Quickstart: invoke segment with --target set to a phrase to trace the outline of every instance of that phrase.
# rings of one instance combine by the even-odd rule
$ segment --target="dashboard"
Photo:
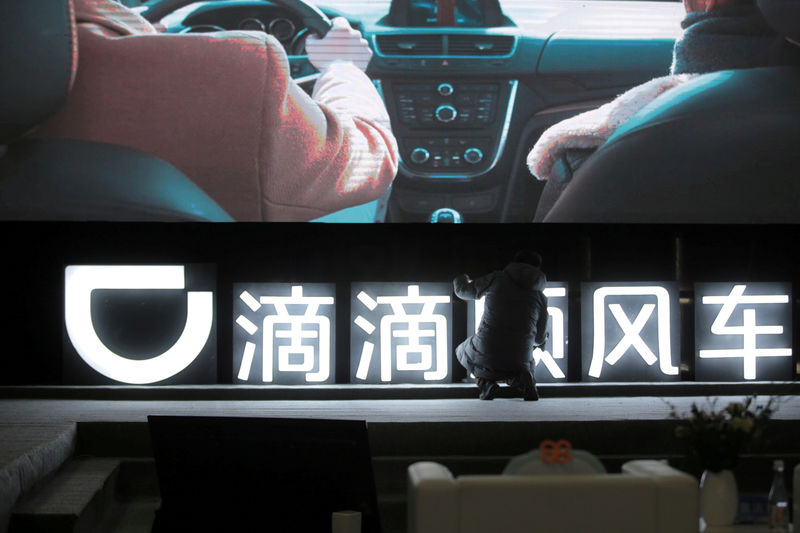
[[[658,2],[547,0],[504,0],[501,5],[493,0],[454,0],[455,11],[443,26],[435,3],[421,0],[367,1],[346,0],[315,3],[328,17],[343,16],[371,43],[374,55],[367,72],[384,98],[401,154],[399,173],[386,197],[365,215],[373,222],[531,222],[544,185],[531,176],[525,163],[527,153],[544,130],[556,122],[606,103],[629,88],[668,72],[684,9],[679,2]],[[303,52],[308,31],[294,14],[279,5],[259,0],[223,0],[194,3],[164,18],[168,32],[197,32],[241,29],[271,33],[285,46],[294,78],[313,79],[314,70]]]

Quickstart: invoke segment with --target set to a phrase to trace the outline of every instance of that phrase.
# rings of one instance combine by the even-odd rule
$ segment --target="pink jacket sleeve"
[[[145,151],[167,160],[191,178],[237,220],[307,220],[349,206],[371,201],[383,194],[397,172],[398,155],[383,102],[367,77],[350,64],[334,64],[321,77],[312,99],[290,79],[287,59],[280,44],[271,36],[246,32],[222,32],[214,34],[158,34],[146,26],[137,29],[132,21],[118,16],[116,21],[97,17],[97,5],[109,6],[107,0],[78,0],[78,71],[65,108],[38,130],[37,136],[75,138],[125,145]]]

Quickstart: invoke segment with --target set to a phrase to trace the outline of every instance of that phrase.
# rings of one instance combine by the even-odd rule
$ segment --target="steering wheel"
[[[331,28],[331,21],[319,8],[305,0],[269,0],[280,5],[291,11],[302,19],[303,25],[320,37],[324,37]],[[195,2],[198,0],[154,0],[146,4],[146,9],[140,13],[145,19],[151,22],[156,22],[160,20],[168,14],[180,8]]]

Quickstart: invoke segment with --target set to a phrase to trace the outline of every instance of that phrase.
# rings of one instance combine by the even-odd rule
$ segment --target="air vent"
[[[419,56],[438,56],[443,55],[443,40],[441,35],[426,35],[379,35],[377,38],[377,44],[379,49],[382,54],[387,55]]]
[[[447,55],[458,56],[502,56],[507,55],[511,52],[514,42],[514,37],[510,36],[488,35],[450,35],[448,38],[448,44]]]

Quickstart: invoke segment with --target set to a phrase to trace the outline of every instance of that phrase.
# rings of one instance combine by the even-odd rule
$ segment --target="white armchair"
[[[696,479],[661,462],[637,460],[626,463],[621,474],[509,476],[505,475],[477,475],[454,477],[444,465],[431,462],[415,462],[408,469],[408,533],[582,533],[698,533],[698,484]]]

